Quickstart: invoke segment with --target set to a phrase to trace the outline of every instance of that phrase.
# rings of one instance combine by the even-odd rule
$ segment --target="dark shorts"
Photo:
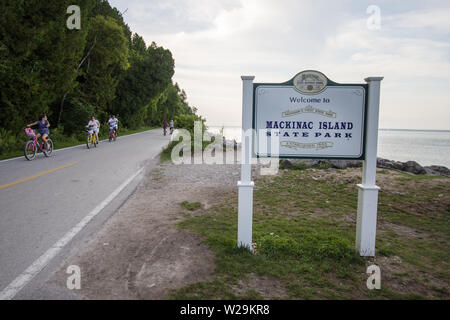
[[[45,134],[49,135],[49,129],[42,129],[38,131],[40,135],[41,133],[41,135]]]

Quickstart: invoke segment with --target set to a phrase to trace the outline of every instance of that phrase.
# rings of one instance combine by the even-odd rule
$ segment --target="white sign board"
[[[300,92],[296,85],[254,84],[254,114],[253,125],[256,132],[256,139],[261,138],[254,145],[254,153],[259,157],[275,156],[286,157],[362,159],[364,151],[364,135],[365,103],[366,91],[363,85],[325,85],[319,93],[307,94]],[[279,154],[271,154],[271,150],[267,148],[267,137],[272,135],[279,136]]]

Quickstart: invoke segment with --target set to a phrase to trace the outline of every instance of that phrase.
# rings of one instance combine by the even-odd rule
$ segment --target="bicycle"
[[[109,142],[113,141],[112,140],[116,141],[117,135],[117,131],[113,128],[109,128]]]
[[[92,146],[97,147],[98,142],[95,134],[91,128],[87,129],[84,130],[88,133],[87,135],[86,144],[88,149],[90,149]]]
[[[25,130],[25,134],[31,139],[25,143],[24,150],[24,155],[27,160],[30,161],[34,159],[38,150],[42,151],[45,156],[49,158],[52,153],[53,149],[53,141],[49,138],[47,138],[48,146],[50,146],[47,148],[49,149],[45,148],[45,144],[42,140],[42,145],[38,143],[34,130],[30,128],[26,128]]]

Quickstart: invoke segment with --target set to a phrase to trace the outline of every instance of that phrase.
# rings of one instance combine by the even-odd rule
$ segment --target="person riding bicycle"
[[[164,136],[165,135],[166,135],[168,124],[166,120],[164,120],[163,125]]]
[[[40,136],[42,140],[45,144],[45,149],[47,150],[49,149],[49,145],[47,141],[47,137],[49,136],[49,129],[50,125],[47,118],[46,114],[41,114],[38,121],[35,122],[27,125],[27,127],[31,127],[37,125],[38,133],[36,136],[36,142]]]
[[[170,134],[172,134],[174,129],[174,121],[172,120],[171,119],[169,124],[170,130]]]
[[[116,115],[111,115],[110,119],[108,120],[109,128],[110,130],[114,130],[114,133],[116,137],[117,135],[118,126],[118,122],[119,120],[114,116]]]
[[[92,115],[91,119],[86,127],[87,128],[89,129],[88,133],[90,134],[94,133],[96,138],[97,143],[99,142],[98,131],[99,133],[100,124],[98,120],[97,121],[94,115]]]

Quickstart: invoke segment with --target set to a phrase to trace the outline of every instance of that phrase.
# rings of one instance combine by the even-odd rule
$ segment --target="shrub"
[[[8,130],[3,129],[5,128],[0,128],[0,156],[2,156],[16,152],[23,149],[24,145],[28,138],[26,137],[25,133],[20,132],[22,133],[14,134],[12,131]]]
[[[62,121],[64,125],[64,133],[69,136],[73,134],[77,134],[77,137],[81,131],[82,132],[84,128],[95,111],[94,106],[83,102],[77,98],[73,98],[68,101],[64,111]]]

